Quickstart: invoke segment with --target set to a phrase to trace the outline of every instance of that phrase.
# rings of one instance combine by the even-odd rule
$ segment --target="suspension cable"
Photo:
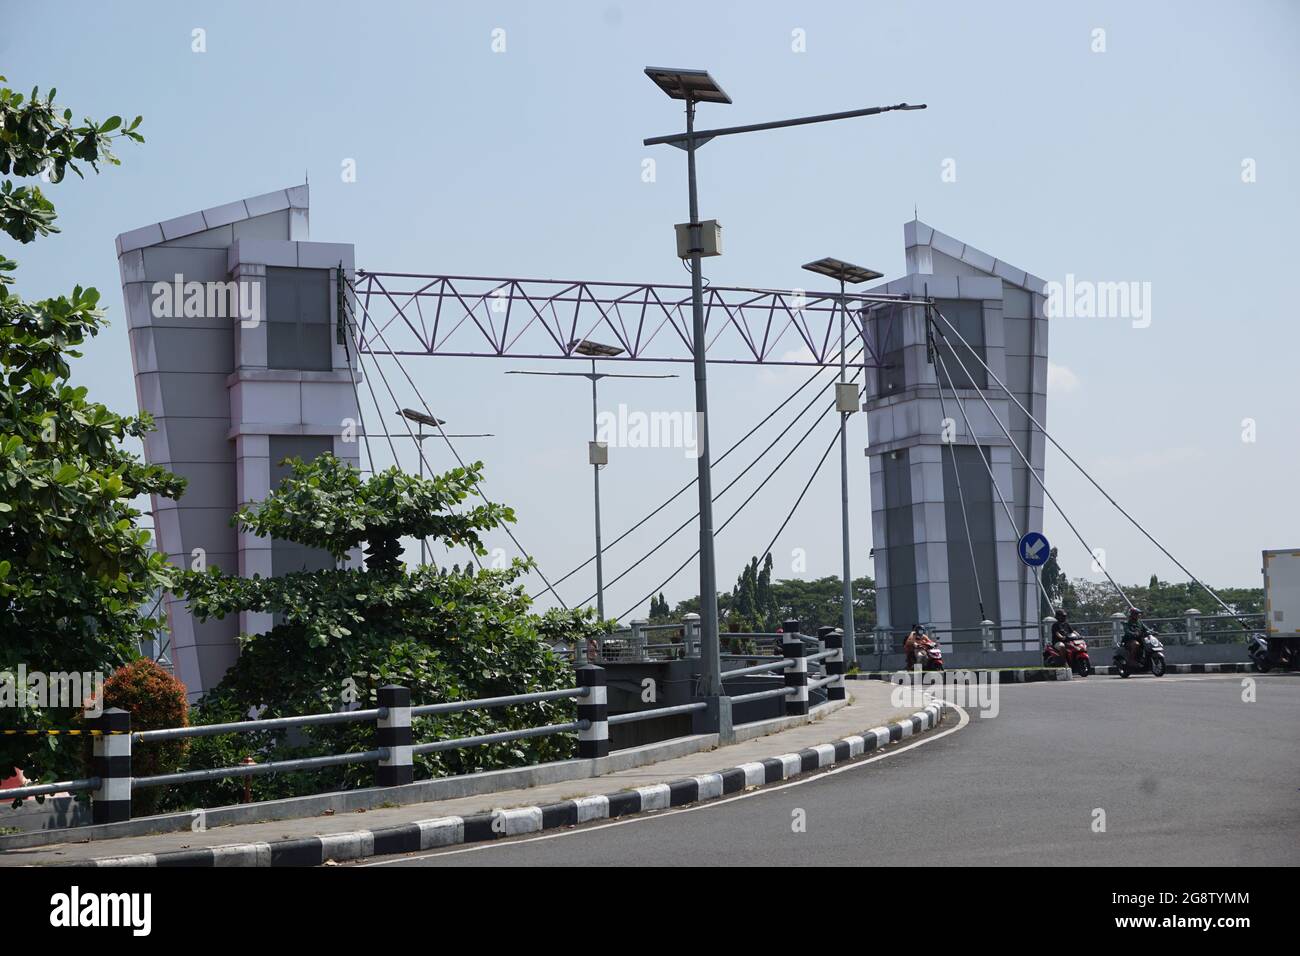
[[[773,418],[814,380],[825,372],[829,366],[820,367],[779,404],[725,451],[713,461],[714,466],[718,465],[765,424]],[[692,478],[662,503],[603,547],[603,552],[607,552],[661,512],[697,483],[698,478]],[[594,562],[594,554],[554,582],[558,586]],[[796,421],[804,414],[819,395],[825,393],[835,379],[831,379],[816,392],[812,400],[796,416]],[[865,349],[860,347],[849,361],[855,361]],[[688,522],[698,516],[698,512]],[[541,595],[540,592],[531,599]]]
[[[935,355],[939,368],[947,382],[965,426],[967,433],[975,444],[976,451],[989,476],[991,485],[1002,507],[1014,534],[1019,541],[1021,532],[991,467],[991,463],[979,443],[979,438],[976,434],[967,415],[964,403],[955,388],[951,376],[941,353],[936,349]],[[1050,608],[1053,604],[1038,575],[1034,575],[1038,588]],[[940,395],[942,393],[942,382],[939,382]]]
[[[1195,583],[1205,590],[1214,600],[1248,630],[1248,626],[1242,616],[1230,606],[1212,589],[1199,579],[1156,539],[1104,489],[1022,404],[996,374],[974,351],[948,319],[940,312],[940,316],[956,337],[985,369],[988,375],[1026,416],[1029,422],[1041,432],[1048,441],[1131,523],[1153,544]]]
[[[824,412],[804,434],[791,450],[791,454],[779,460],[772,470],[737,508],[715,531],[715,536],[724,530],[757,495],[768,482],[790,459],[791,455],[800,447],[824,417]],[[625,617],[657,593],[700,555],[698,547],[686,560],[648,594],[632,605],[619,617]],[[838,429],[837,427],[831,448],[838,439]]]
[[[969,523],[966,503],[955,448],[955,442],[945,441],[950,451],[952,465],[968,547],[976,590],[981,622],[987,618],[982,592],[982,586]],[[933,364],[936,349],[931,329],[931,321],[927,315],[927,345],[930,358]],[[939,391],[940,410],[945,422],[948,418],[942,387]],[[932,308],[927,304],[927,312]],[[977,454],[983,455],[977,448]]]
[[[834,406],[833,402],[819,414],[785,457],[778,459],[776,465],[727,520],[714,531],[715,535],[721,532],[778,471],[789,458],[804,442],[825,416]],[[612,586],[671,541],[674,537],[691,524],[699,516],[696,512],[647,552],[640,557],[617,576],[608,582],[606,587]],[[799,419],[795,418],[783,431],[776,440],[715,496],[713,500],[717,500],[739,481],[766,453]],[[592,594],[581,603],[585,604],[594,599],[596,595]],[[687,559],[687,565],[699,553],[698,548],[691,557]]]
[[[974,389],[992,418],[1009,442],[1045,495],[1052,503],[1088,553],[1095,554],[1072,521],[1047,489],[1043,480],[1016,443],[985,397],[981,388]],[[1124,591],[1105,567],[1104,563],[1098,562],[1098,566],[1107,579],[1130,608],[1135,607]],[[934,326],[949,348],[967,380],[973,383],[973,378],[958,353],[948,344],[942,328]],[[942,318],[944,314],[935,307],[934,311]]]
[[[827,447],[806,483],[785,518],[767,546],[762,553],[765,557],[770,554],[777,540],[783,532],[795,513],[838,440],[838,432]]]
[[[799,439],[786,457],[780,459],[772,470],[729,517],[719,526],[715,532],[715,536],[727,527],[731,522],[758,493],[771,479],[790,458],[794,451],[797,451],[807,439],[811,433],[830,410],[834,408],[835,404],[833,401],[818,417],[804,434]],[[699,556],[699,550],[698,548],[663,581],[647,595],[633,605],[620,616],[625,616],[633,611],[665,586],[693,561]],[[610,583],[614,583],[635,567],[644,561],[650,554],[646,554],[633,565],[627,569]],[[675,531],[669,537],[675,536],[681,529],[687,526],[694,517],[694,516]],[[743,471],[726,487],[729,488],[736,483],[744,473]],[[861,371],[859,367],[849,381],[856,381]],[[650,553],[656,551],[666,543],[666,540],[656,546]],[[799,496],[800,501],[807,490],[807,484]],[[821,458],[823,463],[829,452],[828,450]],[[784,431],[788,431],[795,422],[791,422]],[[786,520],[788,523],[789,515]],[[767,550],[770,550],[770,544]],[[809,484],[812,483],[810,478]],[[748,467],[744,470],[748,471]],[[796,417],[795,421],[799,420]],[[591,600],[591,597],[586,600]],[[803,413],[801,412],[799,418]],[[782,529],[784,528],[784,523]]]

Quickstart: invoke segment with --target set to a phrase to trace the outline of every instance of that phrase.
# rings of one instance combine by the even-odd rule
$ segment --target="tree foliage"
[[[80,356],[78,348],[105,325],[97,290],[76,286],[70,295],[27,303],[12,290],[14,262],[0,255],[0,635],[0,670],[15,670],[18,664],[43,672],[106,672],[136,656],[140,640],[156,634],[162,621],[140,614],[141,605],[173,582],[172,569],[150,547],[149,533],[136,526],[141,513],[131,503],[141,494],[178,498],[184,482],[160,468],[145,465],[121,446],[126,439],[141,439],[152,427],[148,417],[117,416],[72,383],[69,361]],[[81,163],[97,170],[100,163],[117,163],[108,146],[118,136],[139,142],[138,119],[123,129],[119,117],[73,125],[70,111],[57,108],[53,93],[26,97],[0,85],[0,230],[23,244],[57,230],[53,205],[37,185],[17,185],[7,177],[47,176],[55,184]],[[0,737],[0,774],[17,765],[33,778],[48,779],[79,770],[79,751],[58,738]],[[74,714],[30,709],[15,716],[19,725],[36,728],[66,727]]]
[[[327,454],[307,464],[292,461],[292,473],[266,500],[241,511],[234,519],[255,534],[325,549],[341,559],[355,548],[366,549],[367,564],[265,578],[238,578],[213,570],[187,573],[182,587],[199,619],[250,611],[272,613],[276,623],[267,633],[241,636],[241,656],[219,685],[200,701],[203,722],[234,721],[254,711],[267,718],[377,706],[378,688],[388,683],[407,686],[417,704],[517,694],[572,686],[573,675],[547,644],[586,636],[607,627],[588,611],[555,611],[534,615],[520,579],[529,566],[518,560],[508,568],[409,567],[389,556],[399,537],[427,535],[484,552],[480,535],[514,518],[509,508],[485,503],[464,507],[469,490],[481,479],[481,464],[422,479],[390,469],[364,480],[355,469]],[[230,765],[250,756],[259,761],[373,749],[372,724],[362,723],[313,728],[301,734],[265,733],[197,739],[189,754],[192,767]],[[417,741],[453,738],[573,720],[573,703],[562,699],[502,709],[416,718],[414,728]],[[423,775],[462,773],[571,756],[572,738],[553,736],[417,756]],[[372,783],[374,766],[360,765],[306,773],[257,777],[251,788],[258,799]],[[239,799],[244,781],[226,781],[186,789],[182,802]]]

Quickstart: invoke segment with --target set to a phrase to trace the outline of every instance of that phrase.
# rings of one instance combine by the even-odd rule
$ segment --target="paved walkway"
[[[895,707],[890,703],[891,684],[850,681],[848,705],[814,722],[732,745],[597,777],[434,802],[277,821],[217,827],[205,831],[158,834],[88,842],[73,842],[0,852],[0,867],[72,863],[103,857],[169,852],[242,843],[278,841],[394,826],[446,816],[465,816],[518,806],[539,805],[678,780],[794,752],[868,730],[914,713],[919,706]]]

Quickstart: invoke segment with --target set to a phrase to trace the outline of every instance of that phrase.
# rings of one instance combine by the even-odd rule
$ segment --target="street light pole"
[[[840,378],[837,387],[836,405],[840,413],[842,564],[842,627],[844,639],[844,659],[847,666],[857,663],[855,625],[853,608],[849,508],[849,479],[847,433],[847,423],[850,415],[857,411],[858,400],[856,387],[852,389],[852,395],[840,396],[838,391],[850,385],[847,375],[847,334],[848,306],[846,288],[848,282],[858,283],[884,277],[879,272],[832,258],[826,258],[804,265],[803,269],[839,279],[840,339]],[[846,400],[852,397],[852,407]]]
[[[702,241],[698,210],[696,167],[696,141],[694,135],[695,99],[688,96],[686,102],[688,177],[692,299],[693,359],[697,424],[700,575],[700,628],[701,691],[704,696],[714,697],[722,694],[712,502],[708,414],[706,347],[702,287]]]
[[[599,480],[600,464],[593,460],[594,496],[594,506],[597,607],[598,616],[601,621],[605,620],[603,592],[603,552],[601,526],[600,484]],[[592,411],[592,443],[593,449],[597,441],[598,400],[597,395],[599,377],[596,372],[596,361],[593,357],[591,361]]]
[[[676,374],[641,374],[601,373],[596,370],[596,357],[614,358],[625,351],[620,347],[583,339],[570,342],[570,354],[590,356],[591,360],[591,372],[556,372],[533,370],[513,370],[505,374],[546,375],[560,377],[584,377],[590,379],[592,390],[592,439],[589,445],[589,461],[593,468],[596,584],[597,615],[604,621],[603,568],[603,550],[601,524],[600,486],[599,477],[603,455],[598,455],[598,382],[605,378],[650,379],[676,378]]]
[[[701,261],[703,249],[698,207],[695,153],[699,145],[722,136],[876,115],[891,111],[925,109],[925,105],[904,103],[748,125],[696,131],[694,123],[696,102],[731,103],[731,99],[706,71],[646,67],[645,73],[668,97],[686,102],[686,133],[647,138],[642,145],[670,144],[686,151],[688,163],[690,262],[692,285],[693,350],[699,455],[698,464],[699,518],[700,523],[701,695],[708,697],[722,697],[722,691],[714,552],[707,404],[706,359]]]
[[[842,533],[842,624],[845,662],[856,661],[856,642],[853,609],[849,517],[849,492],[847,430],[848,412],[840,411],[840,424]],[[845,279],[840,277],[840,384],[847,384],[846,335],[847,303],[845,299]]]

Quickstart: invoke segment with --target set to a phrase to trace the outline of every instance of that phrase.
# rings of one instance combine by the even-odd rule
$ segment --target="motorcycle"
[[[1299,666],[1292,649],[1283,642],[1279,644],[1279,648],[1276,659],[1273,655],[1268,641],[1264,635],[1256,632],[1252,633],[1247,643],[1247,652],[1256,671],[1264,673],[1275,667],[1282,669],[1295,669]]]
[[[1076,676],[1087,677],[1093,672],[1086,642],[1075,632],[1071,632],[1068,640],[1064,641],[1064,654],[1059,653],[1053,644],[1049,643],[1043,650],[1044,666],[1051,667],[1068,667]]]
[[[939,644],[926,634],[921,634],[915,643],[913,651],[907,664],[909,669],[919,666],[923,671],[944,671],[944,666],[942,650]]]
[[[1120,677],[1126,678],[1135,673],[1149,673],[1158,678],[1166,673],[1166,664],[1163,644],[1155,633],[1150,632],[1140,641],[1137,659],[1134,663],[1129,661],[1126,648],[1122,645],[1117,648],[1113,663]]]

